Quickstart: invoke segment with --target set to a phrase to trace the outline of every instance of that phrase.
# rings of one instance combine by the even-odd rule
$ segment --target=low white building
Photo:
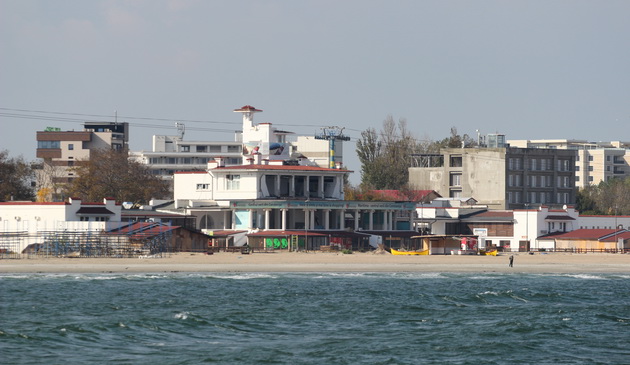
[[[76,198],[71,198],[66,202],[0,202],[0,249],[19,253],[30,244],[37,243],[46,232],[100,232],[121,224],[121,215],[122,207],[113,199],[105,198],[102,203],[88,203]]]

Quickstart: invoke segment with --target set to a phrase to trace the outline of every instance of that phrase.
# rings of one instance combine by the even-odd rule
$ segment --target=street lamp
[[[529,228],[528,230],[529,221],[528,217],[529,213],[529,203],[525,203],[526,213],[526,248],[529,252]]]

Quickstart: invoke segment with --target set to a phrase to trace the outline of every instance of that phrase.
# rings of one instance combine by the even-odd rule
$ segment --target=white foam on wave
[[[564,276],[578,279],[597,280],[606,280],[610,278],[608,278],[600,275],[590,274],[565,274],[567,275],[562,275]]]
[[[186,320],[188,317],[190,313],[188,312],[179,312],[181,313],[176,313],[174,316],[175,319],[179,319]]]

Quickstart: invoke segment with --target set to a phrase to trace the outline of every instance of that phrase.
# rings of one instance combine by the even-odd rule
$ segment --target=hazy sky
[[[264,110],[256,119],[299,134],[312,135],[322,126],[339,125],[355,140],[366,127],[379,128],[386,117],[405,118],[417,138],[442,139],[454,125],[463,134],[503,132],[510,139],[562,138],[596,140],[630,140],[630,1],[389,1],[252,1],[137,0],[121,1],[57,1],[0,0],[0,149],[8,149],[11,155],[35,160],[36,132],[48,126],[80,130],[84,120],[113,121],[115,115],[131,124],[131,150],[150,150],[153,134],[176,134],[175,121],[186,121],[186,140],[233,140],[233,131],[241,126],[240,116],[231,110],[249,104]],[[346,165],[356,171],[351,181],[358,182],[360,169],[353,142],[345,145]]]

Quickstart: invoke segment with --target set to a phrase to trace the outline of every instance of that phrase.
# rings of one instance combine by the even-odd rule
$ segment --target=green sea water
[[[0,274],[0,364],[408,364],[630,364],[630,274],[562,274],[550,275],[516,274],[382,273],[344,273],[138,274]]]

